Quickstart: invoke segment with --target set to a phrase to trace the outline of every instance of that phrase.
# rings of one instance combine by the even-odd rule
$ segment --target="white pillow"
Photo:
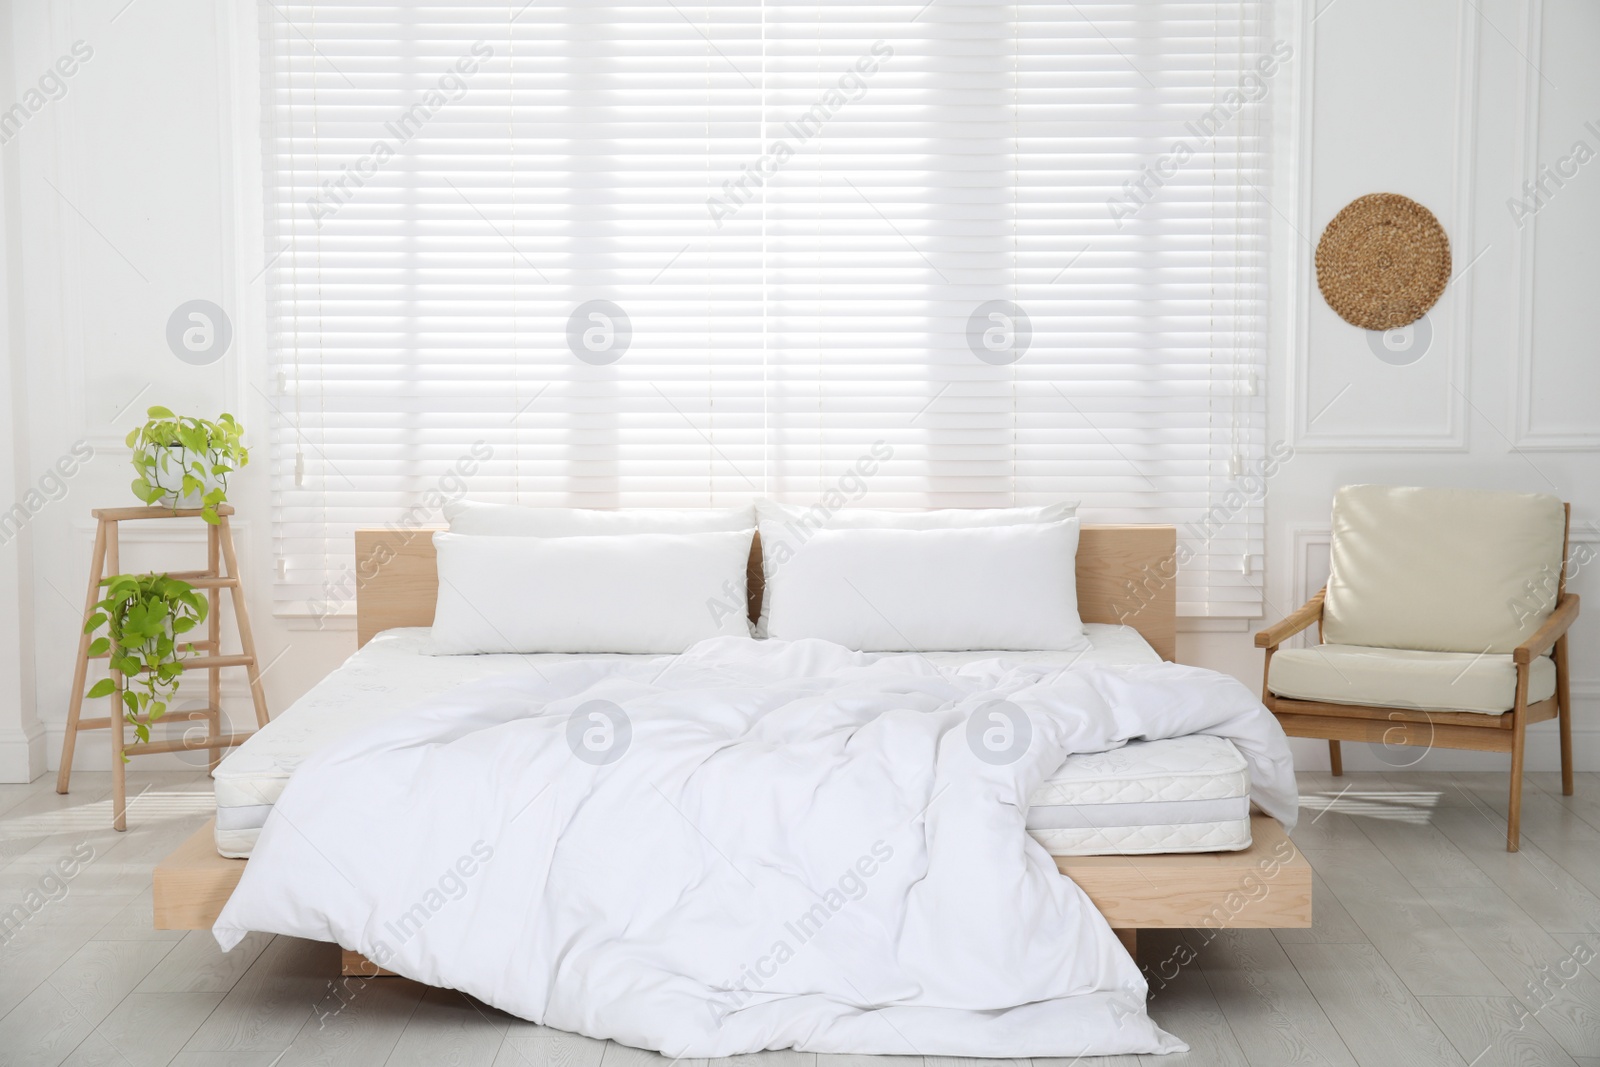
[[[801,506],[762,500],[755,504],[760,524],[784,524],[796,532],[823,529],[889,528],[894,529],[944,529],[1015,525],[1058,521],[1075,516],[1078,501],[1066,501],[1045,505],[1004,508],[957,508],[926,510],[873,509],[843,507],[832,510],[824,505]]]
[[[444,532],[435,533],[439,587],[430,650],[435,655],[550,652],[679,653],[700,640],[721,635],[749,637],[746,603],[746,572],[753,530],[727,532],[586,537],[470,536]]]
[[[640,508],[608,510],[519,506],[460,500],[444,506],[443,512],[452,533],[471,535],[561,537],[662,533],[685,534],[750,530],[757,524],[753,505],[722,509],[664,509]]]
[[[992,527],[1056,522],[1075,516],[1078,502],[1073,500],[1044,505],[1003,508],[904,510],[853,508],[829,508],[823,504],[800,506],[762,500],[755,504],[760,526],[764,574],[768,576],[819,530],[876,528],[920,530]],[[767,634],[770,597],[763,598],[756,630],[759,637]]]
[[[1052,523],[926,530],[881,529],[825,529],[817,531],[767,578],[768,632],[773,639],[823,638],[861,651],[1001,650],[1073,650],[1088,647],[1077,607],[1075,563],[1080,523],[1074,518]]]

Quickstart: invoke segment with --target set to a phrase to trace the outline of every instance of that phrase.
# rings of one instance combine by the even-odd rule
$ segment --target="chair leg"
[[[1513,740],[1513,746],[1509,800],[1508,809],[1507,852],[1519,852],[1520,838],[1520,810],[1521,806],[1524,746],[1524,731],[1519,727]]]
[[[1328,740],[1332,775],[1341,777],[1343,773],[1342,762],[1341,742],[1337,740]]]
[[[1514,705],[1513,710],[1511,778],[1508,806],[1507,852],[1519,851],[1520,839],[1520,821],[1527,719],[1527,698],[1530,670],[1528,664],[1518,665]]]
[[[1568,662],[1567,635],[1563,634],[1555,644],[1554,659],[1557,675],[1557,699],[1559,723],[1560,757],[1563,795],[1571,796],[1574,792],[1574,778],[1572,745],[1570,685],[1568,673]]]

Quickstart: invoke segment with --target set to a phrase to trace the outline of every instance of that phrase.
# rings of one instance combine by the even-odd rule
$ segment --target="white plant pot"
[[[166,469],[162,469],[159,459],[149,479],[153,485],[165,491],[156,503],[161,507],[175,509],[197,509],[203,506],[203,496],[214,488],[223,487],[223,478],[208,473],[215,459],[208,454],[205,458],[207,473],[199,479],[201,483],[200,491],[181,495],[183,472],[180,468],[180,456],[186,455],[182,449],[172,446],[167,446],[168,458]]]

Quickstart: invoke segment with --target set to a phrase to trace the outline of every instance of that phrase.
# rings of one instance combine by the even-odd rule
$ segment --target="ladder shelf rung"
[[[138,743],[125,745],[123,751],[128,756],[202,750],[213,748],[235,747],[243,743],[254,735],[255,731],[241,734],[220,734],[213,738],[179,739]]]
[[[159,725],[164,722],[175,721],[204,722],[220,715],[219,709],[212,708],[185,711],[170,711],[152,724],[148,717],[142,715],[137,718],[138,722],[145,725]],[[112,724],[111,716],[91,718],[80,718],[75,729],[80,732],[88,730],[109,729]]]
[[[140,576],[147,576],[152,573],[161,573],[167,577],[183,581],[196,588],[232,588],[239,585],[239,579],[234,576],[219,575],[206,571],[171,571],[169,572],[147,572]]]
[[[244,666],[248,666],[254,664],[254,657],[244,654],[229,655],[197,656],[186,658],[182,660],[185,671]],[[109,654],[88,657],[92,659],[109,659]],[[210,648],[211,644],[207,642],[204,647]]]
[[[183,711],[168,711],[159,718],[152,722],[147,715],[139,715],[135,721],[144,725],[159,725],[163,723],[176,721],[191,722],[205,722],[211,719],[218,709],[206,708]]]
[[[184,646],[192,646],[195,651],[215,651],[217,643],[209,640],[197,640],[192,642],[186,641],[180,643]],[[91,660],[103,660],[109,658],[109,652],[86,657]]]
[[[183,660],[185,671],[227,667],[248,666],[255,664],[255,657],[245,654],[217,655],[195,657]]]

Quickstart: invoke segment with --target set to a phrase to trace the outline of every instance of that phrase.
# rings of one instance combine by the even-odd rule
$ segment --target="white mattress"
[[[1114,752],[1074,757],[1036,792],[1028,828],[1055,855],[1172,851],[1210,851],[1249,846],[1248,780],[1243,759],[1226,740],[1204,737],[1131,744]],[[405,628],[382,632],[341,666],[224,759],[214,773],[217,803],[216,846],[224,857],[248,856],[272,806],[299,763],[323,745],[461,684],[570,658],[642,658],[553,655],[427,656],[427,628]],[[1159,657],[1132,627],[1089,624],[1090,651],[999,653],[1000,657],[1050,665],[1085,663],[1123,665],[1159,662]],[[997,656],[996,652],[927,653],[925,658],[943,667]]]
[[[1112,751],[1071,757],[1032,794],[1027,822],[1029,833],[1055,856],[1222,851],[1246,849],[1251,844],[1249,778],[1246,762],[1229,739],[1199,734],[1130,744]]]

